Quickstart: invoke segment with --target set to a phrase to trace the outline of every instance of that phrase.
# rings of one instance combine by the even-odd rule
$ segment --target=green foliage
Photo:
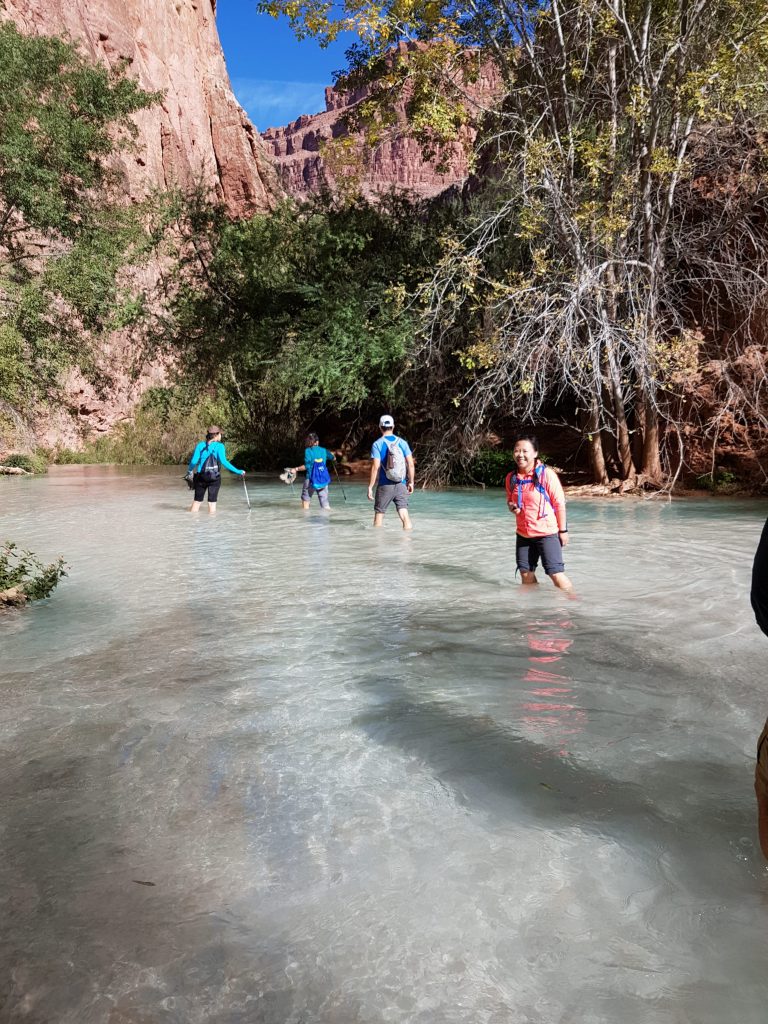
[[[45,565],[31,552],[21,549],[12,541],[5,541],[0,546],[0,592],[17,587],[31,600],[40,600],[49,596],[63,577],[67,575],[67,565],[61,557],[49,565]]]
[[[0,24],[0,402],[28,414],[35,405],[53,397],[63,371],[74,365],[98,384],[91,347],[95,335],[126,319],[123,311],[130,301],[120,294],[115,282],[119,268],[144,247],[141,208],[122,208],[119,185],[106,166],[108,158],[129,143],[136,130],[130,115],[160,98],[141,89],[123,66],[112,69],[88,61],[70,42],[54,37],[22,35],[11,21]]]
[[[394,402],[415,328],[415,312],[406,302],[436,254],[436,235],[426,212],[401,200],[390,199],[375,207],[360,200],[334,207],[319,203],[300,209],[286,202],[274,212],[234,224],[201,202],[190,205],[180,222],[185,241],[181,254],[179,281],[170,298],[175,324],[170,332],[166,317],[159,326],[158,342],[202,390],[219,392],[230,405],[230,425],[242,440],[283,450],[283,441],[274,434],[294,435],[299,421],[330,410],[342,414],[360,409],[367,401]]]
[[[34,453],[12,453],[0,461],[0,466],[21,468],[30,473],[37,474],[46,474],[48,465],[45,456],[40,453],[36,452]]]
[[[486,448],[480,450],[470,464],[468,474],[470,481],[494,487],[502,487],[507,474],[514,469],[513,451],[507,450]]]
[[[712,473],[701,475],[696,478],[697,485],[709,491],[714,494],[727,495],[737,493],[744,487],[737,474],[731,471],[718,468]]]
[[[4,205],[0,214],[0,244],[6,244],[14,223],[13,212],[21,213],[27,227],[69,238],[79,237],[87,223],[82,216],[92,205],[91,194],[105,185],[105,159],[118,147],[118,138],[136,134],[130,115],[160,98],[140,89],[136,81],[126,75],[124,66],[112,69],[87,61],[72,44],[56,37],[22,35],[11,21],[0,24],[0,196]]]

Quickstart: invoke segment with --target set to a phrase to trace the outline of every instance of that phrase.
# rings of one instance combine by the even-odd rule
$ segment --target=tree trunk
[[[616,435],[618,452],[622,475],[622,479],[629,479],[637,474],[631,451],[631,439],[627,421],[623,391],[621,385],[620,372],[611,349],[608,349],[608,366],[614,417],[616,426]]]
[[[651,483],[658,485],[663,484],[663,474],[660,457],[658,416],[648,396],[645,396],[644,413],[645,427],[643,437],[642,472]]]
[[[638,387],[635,391],[634,420],[634,429],[632,437],[632,452],[635,465],[642,465],[643,459],[643,446],[645,434],[645,410],[644,395]]]
[[[593,401],[590,409],[585,418],[585,434],[588,444],[589,456],[593,482],[597,484],[608,484],[609,480],[605,462],[601,435],[599,427],[599,419],[597,402]]]

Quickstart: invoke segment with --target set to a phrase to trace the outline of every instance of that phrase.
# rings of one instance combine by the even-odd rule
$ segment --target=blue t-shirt
[[[306,477],[307,481],[311,482],[311,475],[313,466],[316,460],[331,461],[335,461],[335,454],[320,446],[313,446],[305,449],[305,461]]]
[[[371,459],[379,459],[381,462],[378,479],[378,485],[387,485],[396,482],[389,479],[386,474],[386,462],[388,451],[388,444],[396,440],[405,457],[411,456],[412,452],[407,442],[393,434],[388,434],[381,437],[372,445],[371,454]],[[401,482],[405,484],[407,477],[404,476]]]
[[[243,475],[244,471],[238,469],[231,465],[227,459],[223,442],[210,441],[212,442],[201,441],[197,445],[188,465],[188,471],[193,472],[199,472],[201,465],[210,454],[216,455],[220,464],[233,473]]]

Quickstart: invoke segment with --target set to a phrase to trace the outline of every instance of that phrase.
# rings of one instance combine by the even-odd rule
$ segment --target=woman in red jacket
[[[557,474],[538,459],[538,442],[535,436],[526,433],[515,440],[513,453],[517,469],[506,477],[507,505],[516,518],[516,549],[517,567],[521,573],[523,585],[537,583],[535,572],[540,558],[545,571],[556,587],[568,591],[572,590],[571,582],[564,572],[563,549],[568,544],[568,534],[564,493]]]

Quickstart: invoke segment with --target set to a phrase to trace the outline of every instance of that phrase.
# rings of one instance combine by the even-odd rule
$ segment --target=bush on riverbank
[[[41,600],[49,596],[63,577],[67,575],[67,565],[61,557],[47,566],[31,552],[19,548],[14,542],[6,541],[0,545],[0,607],[24,605],[27,601]]]
[[[13,468],[21,469],[28,473],[35,474],[44,474],[47,472],[48,464],[44,456],[37,452],[25,454],[21,453],[13,453],[0,460],[0,467]]]
[[[204,436],[207,425],[213,422],[227,424],[226,411],[220,403],[189,388],[155,387],[146,392],[131,422],[119,424],[111,434],[87,442],[82,450],[59,448],[50,453],[52,461],[57,464],[83,464],[106,463],[150,465],[186,463],[193,451],[196,443]]]

